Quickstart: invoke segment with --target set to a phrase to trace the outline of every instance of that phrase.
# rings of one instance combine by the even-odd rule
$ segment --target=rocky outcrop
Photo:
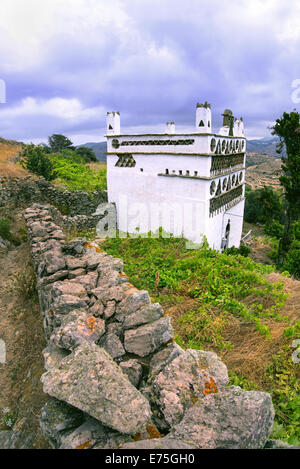
[[[97,245],[81,238],[68,241],[58,223],[59,217],[52,206],[35,204],[25,211],[25,215],[37,281],[39,298],[48,345],[44,351],[46,373],[42,376],[44,391],[52,397],[43,409],[41,416],[41,429],[54,448],[172,448],[262,448],[267,441],[273,421],[273,408],[270,396],[264,393],[243,391],[239,388],[226,388],[228,377],[226,367],[214,353],[195,350],[184,350],[175,343],[170,319],[158,303],[152,304],[148,292],[137,290],[128,280],[121,261],[101,251]],[[2,438],[7,441],[9,435]]]

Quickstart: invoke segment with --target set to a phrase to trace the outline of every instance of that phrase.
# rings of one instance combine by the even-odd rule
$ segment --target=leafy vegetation
[[[277,261],[277,265],[283,265],[289,253],[290,248],[294,241],[292,235],[291,236],[293,223],[299,221],[300,213],[300,114],[295,111],[288,113],[284,112],[281,118],[276,119],[272,134],[278,136],[280,141],[277,147],[277,152],[282,155],[285,150],[288,157],[282,159],[282,166],[283,174],[280,178],[280,182],[284,190],[284,198],[286,203],[284,213],[284,231],[279,243]],[[299,246],[294,244],[292,249],[297,256],[298,262],[300,258]],[[298,263],[298,268],[292,263],[292,269],[300,272],[300,264]]]
[[[208,350],[214,350],[222,354],[230,354],[234,347],[230,340],[230,335],[226,331],[227,327],[237,322],[251,325],[262,334],[262,338],[267,344],[272,342],[267,324],[277,322],[283,325],[283,343],[300,335],[300,327],[298,323],[291,325],[287,317],[283,316],[281,311],[287,296],[284,292],[282,282],[270,284],[265,275],[273,271],[274,267],[256,263],[249,258],[233,252],[220,253],[205,247],[199,250],[186,249],[184,239],[169,237],[150,238],[146,236],[122,237],[121,236],[113,239],[108,239],[100,246],[107,252],[124,260],[124,269],[130,280],[136,287],[149,290],[153,301],[159,301],[172,317],[172,322],[175,329],[175,341],[184,348],[189,347]],[[241,374],[230,372],[230,384],[238,385],[247,390],[258,389],[272,393],[276,412],[276,419],[272,437],[279,437],[293,443],[300,439],[299,422],[300,401],[296,394],[299,394],[299,377],[296,384],[297,368],[291,360],[291,348],[286,345],[274,358],[266,370],[262,385],[254,382]]]
[[[30,144],[23,149],[21,153],[21,162],[22,166],[35,174],[39,176],[43,176],[47,180],[49,181],[55,178],[53,164],[45,151],[45,149],[40,145],[35,146],[34,144]]]
[[[183,315],[179,320],[186,345],[198,348],[203,346],[204,342],[211,341],[220,348],[231,346],[222,337],[222,332],[230,316],[240,317],[254,324],[256,329],[265,335],[269,335],[268,326],[263,322],[267,317],[279,322],[285,319],[280,315],[280,310],[286,297],[280,284],[269,284],[265,279],[265,274],[272,272],[272,267],[254,263],[251,259],[241,255],[223,254],[207,248],[199,250],[190,250],[185,248],[185,240],[176,238],[151,238],[147,239],[141,238],[116,238],[106,240],[103,247],[108,253],[124,258],[126,271],[133,283],[139,288],[146,288],[163,303],[166,290],[169,298],[183,295],[188,298],[196,299],[197,307]],[[243,300],[255,296],[255,301],[248,303]]]
[[[36,146],[32,144],[25,146],[21,154],[21,162],[23,167],[36,174],[44,177],[47,181],[52,181],[66,189],[92,191],[106,189],[106,169],[96,164],[92,167],[88,166],[88,163],[97,161],[95,154],[91,149],[84,147],[76,148],[72,146],[72,142],[65,136],[59,134],[55,134],[49,138],[49,145],[38,145]]]

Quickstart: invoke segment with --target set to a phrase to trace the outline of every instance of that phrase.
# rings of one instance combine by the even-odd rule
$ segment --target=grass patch
[[[284,291],[284,276],[280,282],[270,283],[265,277],[276,270],[274,266],[254,262],[251,258],[218,252],[207,248],[196,250],[186,250],[184,239],[174,238],[149,238],[145,236],[107,239],[100,247],[108,253],[124,260],[124,269],[130,280],[137,288],[149,290],[153,301],[158,301],[164,306],[165,312],[171,316],[175,332],[175,341],[183,348],[191,347],[196,349],[213,350],[219,353],[225,362],[233,355],[238,363],[234,372],[230,370],[230,384],[240,386],[246,390],[257,389],[271,393],[276,411],[276,418],[272,437],[280,438],[294,444],[300,440],[299,421],[300,404],[299,399],[299,366],[291,361],[292,351],[286,341],[299,337],[299,323],[292,324],[289,318],[281,313],[288,295]],[[264,357],[259,356],[260,378],[256,381],[244,375],[243,360],[247,360],[247,355],[241,354],[244,350],[236,348],[243,347],[249,334],[248,347],[253,359],[253,344],[257,349],[257,353],[264,352]],[[273,341],[271,331],[279,329],[283,331],[273,348],[278,352],[269,354]],[[240,334],[239,330],[243,331],[243,338]],[[239,353],[243,358],[237,359]]]

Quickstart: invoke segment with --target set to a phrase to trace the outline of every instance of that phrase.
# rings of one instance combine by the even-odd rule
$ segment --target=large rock
[[[83,424],[70,433],[69,433],[61,438],[61,442],[60,449],[114,449],[126,442],[131,440],[131,436],[127,435],[121,434],[105,426],[98,421],[92,418],[88,418]]]
[[[45,405],[41,410],[40,425],[44,437],[49,440],[49,441],[54,448],[58,448],[60,446],[62,437],[66,431],[72,430],[82,424],[84,420],[84,413],[65,403],[52,398]]]
[[[100,344],[114,359],[122,356],[126,353],[122,344],[120,340],[116,334],[112,333],[104,334],[106,335],[101,338]]]
[[[206,395],[212,393],[216,393],[227,384],[228,380],[227,368],[215,353],[189,349],[172,360],[155,378],[152,384],[153,400],[159,407],[163,415],[166,424],[171,427],[179,422],[182,418],[186,410],[193,406],[198,399],[202,399]]]
[[[258,449],[263,448],[272,429],[274,416],[274,409],[272,403],[271,396],[266,393],[254,391],[245,391],[238,387],[232,386],[225,389],[221,392],[214,394],[207,395],[204,399],[199,400],[195,405],[186,412],[182,421],[172,429],[169,437],[184,440],[202,449]]]
[[[172,342],[165,347],[161,350],[154,354],[150,362],[149,379],[155,376],[162,371],[165,366],[167,365],[178,356],[184,353],[184,351],[176,342]]]
[[[104,320],[89,315],[85,312],[77,311],[72,311],[64,319],[61,326],[51,338],[52,341],[58,346],[64,349],[72,350],[87,341],[88,342],[93,343],[99,340],[105,333],[105,324]]]
[[[147,400],[128,380],[117,365],[105,350],[94,344],[85,344],[77,349],[71,354],[60,362],[57,368],[48,371],[42,377],[44,391],[50,395],[66,402],[82,410],[109,427],[122,433],[135,434],[143,430],[151,416],[150,406]]]
[[[148,305],[129,315],[125,317],[123,325],[124,329],[129,329],[134,328],[141,325],[153,322],[159,319],[163,316],[163,309],[159,303],[153,303],[155,304]]]
[[[78,282],[74,282],[73,280],[69,280],[71,281],[57,282],[52,285],[52,289],[53,295],[54,297],[62,295],[67,295],[81,297],[85,297],[86,295],[86,290],[82,284]]]
[[[138,309],[150,304],[150,298],[148,292],[144,290],[139,291],[135,288],[130,288],[125,291],[125,298],[121,301],[117,307],[116,312],[116,319],[121,322],[123,322],[126,316],[137,311]]]
[[[57,366],[61,360],[67,356],[70,352],[61,348],[57,346],[53,343],[49,342],[47,346],[42,352],[44,359],[44,365],[46,370],[50,370],[52,368]]]
[[[149,324],[138,327],[138,328],[125,331],[124,338],[124,346],[127,352],[133,353],[139,356],[144,357],[152,353],[164,344],[170,341],[173,337],[173,329],[171,325],[169,317],[162,317],[162,318]]]

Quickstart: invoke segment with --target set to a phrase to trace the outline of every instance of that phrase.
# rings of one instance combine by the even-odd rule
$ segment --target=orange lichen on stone
[[[209,380],[205,384],[205,388],[203,392],[204,395],[208,395],[214,393],[218,393],[218,390],[217,385],[213,378],[211,376]]]
[[[200,368],[203,369],[207,369],[207,366],[203,365],[200,359],[198,362]]]
[[[96,320],[94,317],[92,317],[88,319],[88,326],[91,332],[93,332],[95,328],[95,324]]]
[[[88,441],[84,443],[83,444],[76,447],[76,449],[88,449],[91,445],[92,444]]]
[[[94,245],[90,243],[85,243],[84,246],[85,248],[90,249],[96,249],[94,250],[98,253],[101,253],[101,251],[99,247]]]
[[[120,272],[119,275],[121,277],[126,277],[126,274],[124,272]]]
[[[141,433],[139,433],[135,434],[132,438],[133,438],[133,440],[137,441],[141,439]]]
[[[147,432],[149,436],[149,439],[152,439],[161,438],[166,435],[160,433],[156,428],[154,425],[148,425],[147,428]]]

